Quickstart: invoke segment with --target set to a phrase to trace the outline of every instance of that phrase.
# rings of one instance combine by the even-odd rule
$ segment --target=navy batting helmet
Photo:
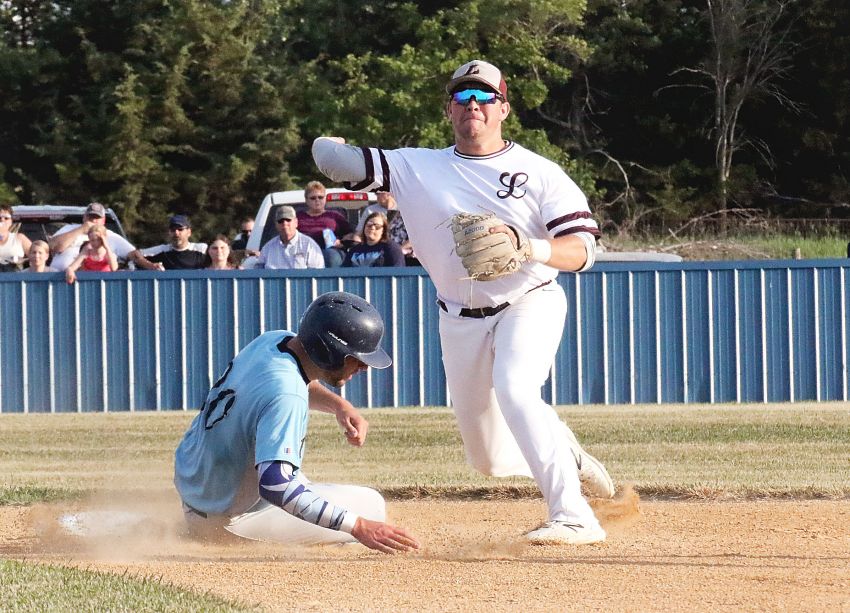
[[[314,363],[324,370],[336,370],[342,367],[346,356],[351,355],[369,366],[381,369],[389,366],[393,361],[380,346],[384,329],[383,321],[376,309],[361,297],[345,292],[330,292],[320,296],[313,301],[303,315],[298,332],[298,336],[307,354]]]

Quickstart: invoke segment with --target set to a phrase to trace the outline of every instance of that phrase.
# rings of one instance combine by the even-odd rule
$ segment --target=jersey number
[[[227,388],[219,390],[225,381],[232,369],[232,360],[222,375],[215,383],[209,392],[206,400],[201,408],[201,412],[204,413],[204,423],[205,429],[211,429],[213,426],[226,417],[228,412],[235,402],[236,398],[235,390]]]

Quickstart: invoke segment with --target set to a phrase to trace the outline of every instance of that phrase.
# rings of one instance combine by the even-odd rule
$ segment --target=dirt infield
[[[602,610],[611,611],[763,611],[767,610],[850,611],[850,501],[640,501],[630,491],[616,502],[594,504],[610,536],[605,544],[579,547],[537,547],[524,544],[520,535],[543,520],[544,508],[540,500],[464,501],[430,500],[396,501],[389,504],[390,519],[415,531],[424,548],[414,555],[385,556],[356,545],[293,549],[257,543],[210,545],[191,542],[180,536],[181,515],[169,495],[146,497],[145,510],[159,519],[129,535],[81,539],[59,535],[56,519],[66,510],[46,505],[0,508],[0,555],[9,558],[74,565],[115,573],[161,577],[163,581],[201,592],[206,591],[270,610],[325,611],[329,610],[524,611]]]

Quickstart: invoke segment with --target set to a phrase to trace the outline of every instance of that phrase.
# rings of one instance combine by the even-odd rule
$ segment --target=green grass
[[[684,236],[675,238],[668,236],[626,237],[604,237],[603,242],[613,251],[653,250],[680,254],[687,260],[700,260],[793,259],[796,250],[800,249],[800,257],[804,259],[846,258],[848,238],[840,236],[804,237],[792,235],[753,235],[741,234],[723,238],[707,236],[695,237]]]
[[[842,404],[775,405],[563,407],[558,410],[589,451],[604,461],[617,483],[631,483],[643,494],[678,496],[765,496],[850,497],[850,411]],[[0,415],[0,504],[24,504],[80,497],[96,491],[170,489],[173,452],[195,411],[168,413],[43,415]],[[389,496],[482,494],[504,492],[537,495],[532,481],[523,478],[493,479],[478,474],[466,465],[453,415],[447,408],[366,409],[371,427],[367,444],[358,450],[347,445],[332,416],[314,412],[306,447],[304,471],[314,480],[373,485]]]
[[[793,257],[795,249],[800,249],[801,257],[805,259],[836,258],[844,258],[847,254],[848,237],[817,237],[805,238],[793,236],[778,236],[774,237],[747,237],[735,240],[754,250],[767,253],[769,258],[786,259]]]
[[[128,612],[186,612],[190,611],[219,612],[248,611],[253,609],[208,595],[199,595],[164,584],[156,578],[138,579],[88,571],[69,567],[27,564],[12,560],[0,560],[0,607],[5,611],[41,613],[45,611],[58,612],[97,611]]]

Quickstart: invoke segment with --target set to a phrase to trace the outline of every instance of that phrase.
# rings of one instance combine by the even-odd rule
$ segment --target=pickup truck
[[[280,207],[286,205],[294,207],[298,211],[306,210],[303,190],[290,190],[267,194],[263,199],[256,215],[254,229],[251,233],[245,249],[246,253],[257,252],[270,240],[279,234],[274,219],[274,213]],[[341,188],[327,188],[326,210],[336,210],[345,215],[352,228],[356,227],[361,209],[377,201],[374,193],[352,191]],[[242,261],[242,267],[246,269],[253,268],[256,262],[256,257],[250,255]]]
[[[86,206],[63,205],[13,205],[13,231],[19,231],[31,240],[41,240],[48,241],[57,230],[67,224],[78,224],[82,223]],[[126,238],[125,232],[116,213],[110,208],[106,208],[106,228]],[[18,229],[14,230],[17,224]]]

